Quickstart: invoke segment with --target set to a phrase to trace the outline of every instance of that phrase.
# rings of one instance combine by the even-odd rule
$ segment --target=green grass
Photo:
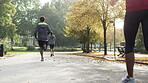
[[[36,52],[40,51],[39,50],[38,51],[39,47],[35,47],[35,50],[33,51],[29,51],[28,52],[27,47],[13,47],[14,50],[11,50],[6,53],[9,54],[14,54],[25,53]]]
[[[28,52],[27,47],[13,47],[14,50],[8,51],[7,54],[14,54],[25,53],[38,52],[39,52],[39,47],[35,47],[35,50],[31,51],[29,51]],[[74,48],[60,47],[55,47],[54,50],[58,52],[72,51],[81,51],[81,48]],[[48,47],[47,51],[44,52],[49,52],[49,48]]]
[[[9,54],[15,54],[26,53],[37,52],[39,51],[19,51],[21,52],[15,51],[10,51],[6,53]]]

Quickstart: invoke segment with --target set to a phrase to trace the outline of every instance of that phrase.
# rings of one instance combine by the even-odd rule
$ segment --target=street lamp
[[[114,21],[110,21],[110,23],[113,23],[114,29],[114,57],[116,60],[116,52],[115,54],[116,50],[116,44],[115,46],[116,40],[115,42],[116,37],[115,34],[116,36],[115,31],[116,33],[115,24],[115,18]]]

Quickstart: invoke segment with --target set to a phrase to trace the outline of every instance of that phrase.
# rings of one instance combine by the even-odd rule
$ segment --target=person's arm
[[[48,35],[51,33],[51,29],[47,24]]]
[[[34,35],[36,39],[37,39],[37,38],[38,26],[35,28]]]
[[[56,42],[56,38],[54,34],[54,39]]]
[[[54,34],[54,44],[56,42],[56,38]]]
[[[110,5],[113,6],[115,5],[118,0],[110,0]]]

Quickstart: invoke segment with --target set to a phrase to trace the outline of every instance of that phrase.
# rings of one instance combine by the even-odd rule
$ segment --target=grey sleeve
[[[56,42],[56,38],[54,34],[54,39]]]
[[[37,40],[37,36],[38,28],[38,24],[35,29],[34,34],[34,35]]]
[[[51,33],[51,29],[50,26],[47,25],[48,35]]]

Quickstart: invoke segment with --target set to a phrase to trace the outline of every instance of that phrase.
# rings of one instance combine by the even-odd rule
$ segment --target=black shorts
[[[125,53],[129,53],[134,52],[135,39],[137,34],[138,29],[141,22],[143,32],[144,44],[147,51],[148,51],[148,10],[142,10],[144,11],[131,12],[127,12],[125,16],[124,25],[124,33],[126,45],[125,48]]]
[[[43,47],[44,43],[46,45],[46,49],[48,45],[48,43],[49,42],[45,41],[38,40],[38,43],[40,47]]]
[[[54,44],[48,44],[50,45],[50,49],[53,49],[54,48]]]

